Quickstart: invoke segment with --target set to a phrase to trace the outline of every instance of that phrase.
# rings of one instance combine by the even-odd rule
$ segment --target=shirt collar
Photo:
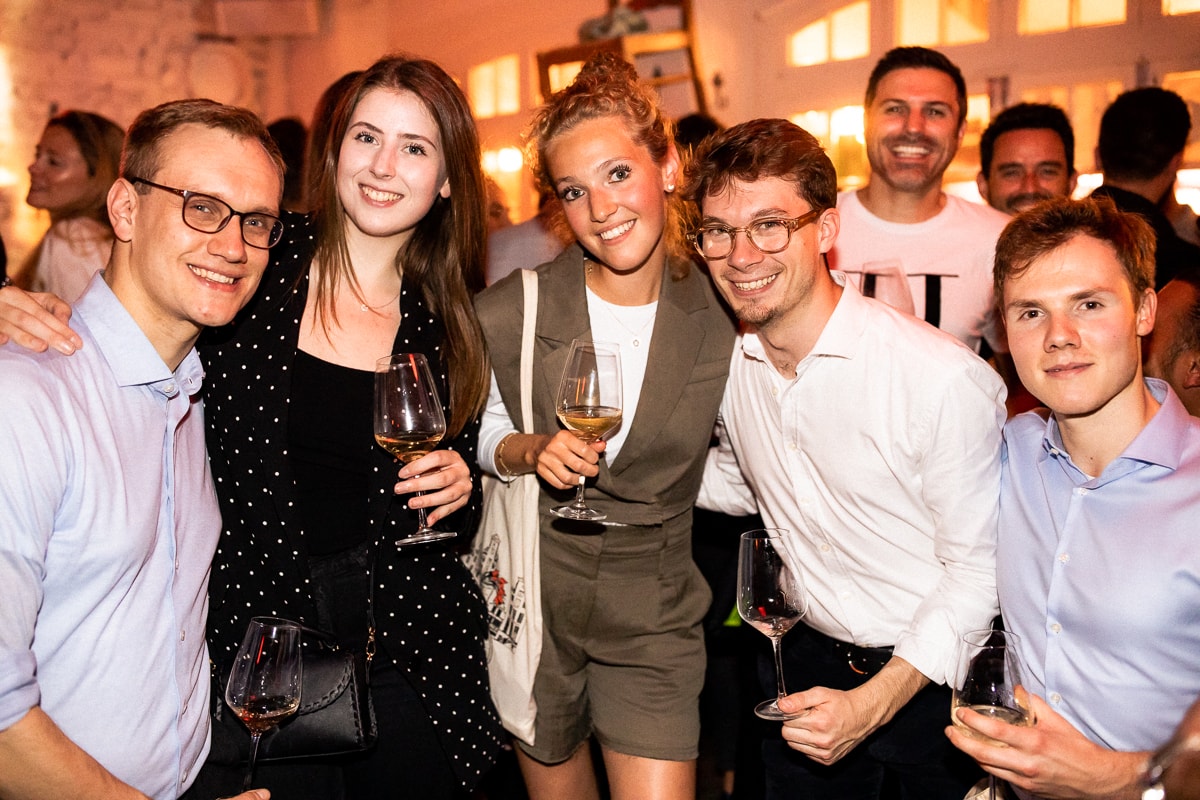
[[[169,369],[144,333],[104,280],[101,272],[92,277],[84,292],[74,305],[74,311],[87,327],[97,348],[115,377],[118,386],[149,386],[171,398],[182,390],[190,396],[200,391],[203,372],[197,352],[192,348],[174,373]]]
[[[1097,482],[1102,484],[1140,464],[1154,464],[1173,471],[1178,468],[1182,460],[1188,427],[1194,423],[1179,399],[1164,380],[1146,377],[1145,383],[1155,400],[1160,403],[1160,408],[1121,454],[1108,466]],[[1053,414],[1049,414],[1043,436],[1044,458],[1059,457],[1071,461],[1063,444],[1060,429]]]
[[[809,354],[803,361],[807,361],[815,357],[828,357],[853,358],[868,321],[862,311],[867,302],[843,271],[830,270],[831,277],[843,290],[834,310]],[[742,350],[746,356],[761,361],[767,361],[762,343],[755,333],[745,333],[742,338]]]

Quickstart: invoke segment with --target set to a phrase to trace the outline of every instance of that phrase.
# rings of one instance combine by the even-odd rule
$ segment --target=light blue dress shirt
[[[1146,379],[1152,393],[1162,406],[1133,442],[1097,477],[1089,477],[1069,459],[1056,422],[1032,412],[1017,416],[1006,426],[998,544],[998,589],[1006,626],[1020,635],[1029,687],[1092,741],[1121,752],[1152,749],[1167,739],[1200,691],[1200,420],[1189,416],[1174,393],[1161,381]]]
[[[33,354],[9,345],[0,348],[0,673],[0,730],[9,728],[38,704],[74,742],[117,777],[154,798],[175,799],[190,783],[208,753],[209,670],[204,636],[209,568],[220,528],[217,502],[207,466],[200,389],[203,369],[193,350],[173,374],[100,276],[96,276],[76,305],[72,322],[85,347],[70,358],[53,352]]]

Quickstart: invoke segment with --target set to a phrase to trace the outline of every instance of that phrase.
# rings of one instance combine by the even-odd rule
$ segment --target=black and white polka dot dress
[[[285,239],[272,252],[272,263],[255,298],[235,324],[206,333],[200,348],[206,369],[205,385],[210,459],[223,516],[223,532],[214,560],[210,586],[209,643],[214,660],[226,660],[235,652],[250,617],[257,615],[280,616],[312,623],[316,612],[310,595],[303,521],[297,507],[297,489],[288,464],[287,435],[291,374],[308,287],[307,272],[314,246],[312,227],[304,217],[289,215]],[[379,542],[374,594],[380,654],[403,672],[422,698],[423,706],[463,787],[471,788],[493,763],[503,733],[489,697],[484,643],[487,630],[482,598],[450,544],[397,548],[391,542],[415,528],[416,518],[393,493],[397,467],[389,455],[376,447],[367,515]],[[425,352],[445,398],[449,396],[441,350],[444,331],[417,290],[401,292],[402,319],[393,352]],[[477,489],[470,505],[447,521],[464,545],[476,522],[481,498]],[[455,448],[474,469],[478,421],[446,445]]]

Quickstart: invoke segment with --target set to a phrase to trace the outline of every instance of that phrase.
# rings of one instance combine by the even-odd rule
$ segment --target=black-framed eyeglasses
[[[813,210],[794,218],[767,218],[755,221],[750,226],[734,228],[722,225],[705,225],[688,234],[687,238],[704,258],[714,260],[725,258],[732,252],[736,233],[744,232],[752,246],[764,254],[773,254],[785,250],[789,245],[791,233],[815,220],[820,216],[821,210]]]
[[[183,222],[189,227],[200,232],[214,234],[223,230],[234,216],[240,217],[240,229],[243,240],[249,246],[261,249],[271,248],[279,242],[283,233],[283,223],[278,217],[260,212],[243,212],[235,210],[222,200],[205,194],[174,188],[137,177],[129,177],[131,183],[139,183],[177,195],[183,199],[181,213]]]

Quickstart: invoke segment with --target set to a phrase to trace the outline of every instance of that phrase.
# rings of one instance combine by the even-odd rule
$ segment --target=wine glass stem
[[[426,516],[426,511],[424,507],[420,507],[416,509],[418,517],[418,529],[417,533],[423,533],[429,531]],[[414,496],[420,496],[424,493],[417,491]]]
[[[584,500],[585,490],[585,484],[586,478],[580,474],[576,494],[572,507],[578,509],[586,509],[587,507]]]
[[[997,800],[997,778],[993,775],[989,774],[988,778],[989,786],[989,800]]]
[[[243,791],[248,791],[251,787],[259,744],[262,737],[262,732],[251,733],[251,743],[247,768],[243,784]]]
[[[777,700],[785,697],[787,693],[785,688],[781,650],[781,640],[782,636],[771,636],[771,640],[775,665],[777,684]]]

